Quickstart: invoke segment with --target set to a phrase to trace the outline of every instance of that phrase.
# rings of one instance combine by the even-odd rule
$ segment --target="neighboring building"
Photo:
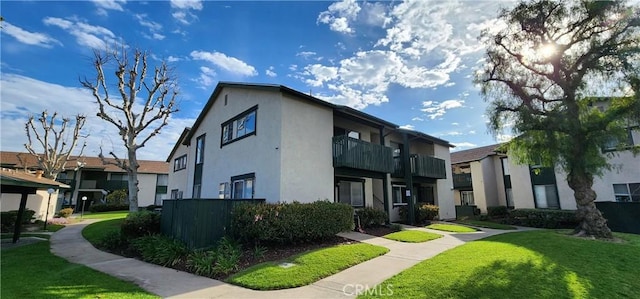
[[[110,164],[104,165],[99,157],[81,157],[71,156],[66,165],[66,169],[58,175],[56,180],[72,186],[61,195],[56,210],[60,209],[63,205],[73,205],[78,212],[81,208],[82,202],[81,198],[86,195],[87,199],[85,210],[93,203],[102,202],[107,194],[112,191],[122,189],[128,189],[128,176],[126,172],[118,167]],[[162,200],[168,198],[167,189],[169,164],[163,161],[138,160],[140,166],[138,170],[139,191],[138,198],[140,207],[162,204]],[[2,151],[1,156],[1,167],[34,171],[38,169],[38,164],[35,158],[29,153],[8,152]]]
[[[485,214],[487,206],[505,206],[515,208],[542,208],[576,210],[576,205],[573,191],[566,182],[566,173],[559,169],[546,168],[534,165],[517,165],[510,160],[507,154],[497,151],[498,144],[451,153],[453,177],[454,195],[456,205],[475,205]],[[634,156],[630,150],[615,151],[609,162],[612,166],[612,170],[606,171],[599,177],[594,177],[593,189],[597,195],[597,201],[633,201],[640,202],[640,156]],[[640,129],[629,129],[629,140],[633,146],[640,144]],[[603,151],[614,151],[615,145],[608,145]]]
[[[184,130],[167,160],[172,166],[168,188],[172,198],[264,198],[268,202],[306,202],[325,200],[344,202],[357,208],[368,206],[388,210],[392,221],[399,220],[398,207],[408,204],[408,197],[418,202],[430,202],[440,206],[440,217],[444,219],[455,217],[453,200],[449,149],[451,145],[446,141],[418,132],[401,129],[396,125],[351,108],[332,104],[280,85],[229,83],[219,83],[191,129]]]
[[[26,199],[26,208],[35,211],[34,216],[35,220],[45,220],[47,216],[47,209],[49,218],[52,218],[55,213],[55,208],[57,205],[58,195],[71,187],[63,183],[47,179],[42,177],[42,172],[38,172],[34,174],[20,170],[2,168],[0,171],[1,185],[0,205],[2,211],[6,211],[19,210],[23,193]]]

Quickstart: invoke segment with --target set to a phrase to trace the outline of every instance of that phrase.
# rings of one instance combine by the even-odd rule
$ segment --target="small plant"
[[[377,209],[370,207],[364,207],[366,208],[359,209],[355,211],[356,215],[360,218],[360,224],[362,228],[378,227],[384,225],[388,218],[387,213],[383,210]]]
[[[121,189],[119,190],[115,190],[108,194],[105,199],[108,205],[122,205],[127,204],[128,198],[128,191],[125,189]]]
[[[72,215],[74,210],[71,208],[63,208],[65,209],[61,209],[58,213],[58,216],[63,218],[67,218],[71,216]]]
[[[238,265],[242,252],[241,246],[234,240],[228,237],[223,237],[218,243],[216,250],[217,257],[215,267],[214,266],[215,272],[226,275],[238,269]]]
[[[110,231],[106,232],[98,244],[98,247],[105,249],[109,251],[114,251],[129,247],[129,243],[126,238],[123,237],[120,231],[114,230],[115,231]]]
[[[164,266],[173,266],[179,263],[183,258],[189,254],[189,251],[185,245],[179,241],[160,235],[154,235],[150,236],[146,236],[135,239],[130,242],[133,246],[140,254],[145,261]]]
[[[393,232],[398,232],[403,230],[402,226],[399,224],[391,224],[390,227]]]
[[[257,244],[255,244],[253,249],[252,250],[252,255],[253,259],[259,260],[263,259],[267,251],[267,248],[259,245]]]
[[[146,211],[139,211],[137,212],[129,213],[126,218],[123,222],[121,226],[121,231],[124,236],[131,239],[146,236],[152,235],[160,233],[160,215],[157,213]]]
[[[215,263],[217,258],[217,254],[213,251],[208,251],[198,250],[189,254],[186,261],[187,267],[197,275],[212,277],[216,274],[215,269]]]

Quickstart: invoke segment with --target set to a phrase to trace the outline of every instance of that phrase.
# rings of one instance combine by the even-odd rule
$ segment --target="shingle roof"
[[[465,150],[454,152],[451,153],[451,164],[463,163],[466,162],[477,161],[489,156],[499,154],[496,150],[501,144],[495,144],[491,145]]]
[[[16,168],[20,168],[37,169],[38,165],[36,158],[28,153],[12,152],[2,151],[0,154],[0,163],[3,167]],[[98,169],[107,172],[117,172],[121,173],[126,171],[114,165],[104,165],[99,157],[84,157],[71,156],[66,165],[65,169],[70,170],[76,167],[78,161],[84,163],[83,169]],[[164,161],[138,160],[139,165],[138,173],[167,174],[169,170],[169,163]],[[23,165],[18,158],[18,153],[26,165]],[[110,161],[116,161],[111,158],[106,158]]]
[[[32,187],[42,188],[53,187],[57,188],[58,187],[67,189],[71,187],[60,182],[42,177],[38,177],[33,174],[18,170],[7,169],[3,168],[0,173],[1,180],[3,185],[23,186]]]

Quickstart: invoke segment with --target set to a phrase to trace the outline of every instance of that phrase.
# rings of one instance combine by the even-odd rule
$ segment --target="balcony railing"
[[[441,159],[425,155],[413,154],[410,156],[411,172],[412,176],[429,178],[442,179],[446,178],[446,170],[445,161]],[[394,157],[394,170],[391,176],[398,177],[404,177],[404,166],[401,157]]]
[[[472,178],[471,173],[462,173],[460,174],[453,174],[453,183],[454,189],[467,188],[471,188],[472,186]]]
[[[347,137],[346,135],[333,137],[333,161],[334,167],[344,167],[371,171],[385,173],[389,173],[393,171],[392,153],[392,149],[385,146]]]
[[[80,189],[105,189],[106,184],[106,180],[81,180],[80,185]]]

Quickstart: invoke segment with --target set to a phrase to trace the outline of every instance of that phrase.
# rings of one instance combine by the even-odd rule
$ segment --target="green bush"
[[[383,225],[387,222],[388,217],[387,213],[383,210],[373,208],[369,207],[364,207],[366,208],[359,209],[355,211],[356,215],[360,218],[360,224],[362,228],[378,227]]]
[[[125,249],[129,246],[129,241],[124,237],[120,231],[117,230],[113,231],[107,231],[97,244],[99,248],[108,250],[112,252]]]
[[[160,214],[152,212],[146,211],[139,211],[137,212],[129,213],[123,222],[121,226],[121,232],[124,237],[130,239],[142,237],[161,233],[160,232]]]
[[[559,228],[575,228],[579,223],[575,211],[569,210],[559,210],[537,209],[517,209],[509,211],[508,224],[541,228],[550,228],[554,229]]]
[[[131,243],[134,249],[139,252],[143,260],[152,263],[164,266],[174,266],[182,261],[189,253],[189,251],[185,245],[181,242],[165,236],[159,235],[149,235],[132,240]]]
[[[211,277],[216,274],[215,265],[217,258],[215,251],[210,251],[198,250],[189,254],[186,259],[186,263],[188,268],[196,274],[202,276],[206,276]]]
[[[427,204],[423,204],[417,203],[414,207],[414,217],[416,224],[429,224],[431,220],[436,219],[439,213],[439,207],[435,205]],[[408,222],[408,216],[407,212],[408,210],[408,206],[400,207],[400,211],[399,211],[401,219],[405,222]]]
[[[151,211],[156,211],[157,208],[161,209],[162,207],[162,205],[157,205],[153,204],[155,205],[151,205],[144,207],[144,210]]]
[[[487,207],[487,216],[491,218],[504,218],[508,216],[509,212],[508,208],[505,206],[489,206],[491,207]]]
[[[13,210],[0,213],[0,220],[1,228],[2,232],[6,232],[13,228],[16,222],[18,215],[18,210]],[[25,209],[22,219],[21,223],[26,224],[30,223],[33,218],[34,220],[35,211],[29,209]]]
[[[127,204],[128,200],[128,190],[126,189],[122,189],[118,190],[115,190],[109,193],[105,198],[108,205],[123,205]]]
[[[195,251],[189,254],[186,259],[187,268],[199,275],[211,277],[222,275],[227,275],[238,269],[242,252],[241,246],[237,242],[227,237],[223,237],[218,243],[215,249],[206,251],[201,250]],[[263,254],[265,249],[259,246],[255,248]]]
[[[66,218],[70,217],[73,213],[73,208],[63,208],[65,209],[61,209],[58,213],[58,216],[63,217],[61,218]]]
[[[99,212],[118,211],[124,211],[129,210],[129,205],[127,204],[95,204],[90,206],[89,211],[93,213]]]
[[[340,232],[353,229],[353,207],[340,203],[331,203],[327,201],[317,201],[310,203],[258,204],[241,204],[235,207],[232,213],[231,230],[232,235],[242,242],[267,243],[285,244],[311,242],[331,237]]]

